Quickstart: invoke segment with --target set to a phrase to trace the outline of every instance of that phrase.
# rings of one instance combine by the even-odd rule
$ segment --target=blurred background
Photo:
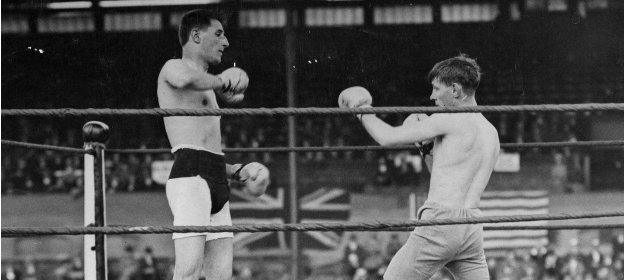
[[[287,71],[295,73],[295,107],[335,107],[340,90],[357,84],[370,89],[376,106],[428,106],[431,87],[425,76],[436,62],[463,53],[477,60],[484,73],[477,95],[479,105],[551,104],[624,102],[624,2],[615,0],[480,0],[451,1],[433,0],[291,1],[203,1],[199,0],[27,1],[1,1],[2,109],[32,108],[157,108],[156,79],[164,61],[182,56],[176,33],[181,14],[195,8],[217,9],[227,15],[226,35],[230,43],[221,65],[210,70],[216,73],[235,65],[247,71],[252,81],[242,104],[221,107],[287,107]],[[297,156],[298,221],[364,221],[409,218],[426,197],[429,175],[417,152],[367,152],[302,153]],[[489,215],[537,214],[621,210],[624,199],[623,147],[505,150],[483,198],[482,209]],[[624,279],[624,229],[595,230],[486,232],[486,246],[492,279]],[[1,155],[2,226],[82,226],[82,156],[2,146]],[[407,239],[408,232],[332,232],[301,234],[301,279],[379,279],[389,259]],[[172,220],[163,189],[171,154],[139,155],[106,154],[107,222],[112,225],[170,225]],[[75,147],[83,146],[81,127],[88,120],[101,120],[111,127],[110,148],[169,148],[161,118],[150,117],[42,118],[2,117],[2,139]],[[624,115],[620,113],[582,112],[550,113],[505,113],[485,115],[497,128],[502,143],[605,140],[624,140]],[[82,279],[82,237],[69,236],[2,238],[2,279]],[[109,279],[170,279],[173,258],[172,243],[168,235],[108,236]],[[288,233],[238,234],[235,238],[235,279],[291,279]],[[234,192],[231,199],[234,222],[289,222],[288,158],[286,154],[226,154],[229,163],[259,161],[270,167],[273,179],[264,210],[254,209],[246,198]],[[296,146],[375,145],[354,117],[342,116],[302,116],[296,118]],[[223,147],[268,147],[289,145],[286,117],[222,117]],[[554,221],[541,224],[616,223],[619,219],[600,219],[591,221]],[[379,116],[397,126],[407,115],[396,114]],[[295,44],[287,49],[286,36],[292,30]],[[287,26],[287,15],[294,15],[294,26]],[[435,279],[452,279],[445,272]],[[287,63],[287,54],[295,57],[293,64]]]

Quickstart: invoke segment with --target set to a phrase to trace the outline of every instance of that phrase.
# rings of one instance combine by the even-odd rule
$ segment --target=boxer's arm
[[[435,115],[422,121],[416,122],[410,122],[409,124],[393,127],[389,125],[374,115],[370,114],[364,114],[361,118],[363,125],[372,138],[382,146],[397,145],[409,145],[426,140],[431,139],[437,136],[445,135],[450,130],[443,119]]]
[[[190,67],[181,60],[169,60],[163,67],[161,72],[166,82],[173,87],[179,89],[190,89],[199,91],[221,89],[223,86],[223,81],[219,77],[202,71],[198,71]]]

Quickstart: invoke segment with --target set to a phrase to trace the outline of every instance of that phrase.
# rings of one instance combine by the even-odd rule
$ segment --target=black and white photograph
[[[588,280],[624,280],[624,0],[1,0],[0,5],[1,113],[0,280]]]

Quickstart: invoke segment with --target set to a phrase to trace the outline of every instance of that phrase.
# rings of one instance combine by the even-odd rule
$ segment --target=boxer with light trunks
[[[169,179],[166,184],[166,195],[174,218],[173,225],[181,226],[231,225],[228,178],[241,182],[244,191],[252,195],[258,196],[264,193],[269,183],[269,170],[260,163],[239,164],[231,165],[225,163],[221,145],[220,116],[176,116],[164,118],[165,129],[175,158]],[[187,13],[182,18],[179,30],[179,39],[183,51],[182,58],[167,61],[159,74],[157,92],[160,108],[218,108],[217,96],[229,103],[241,102],[249,81],[247,74],[240,68],[232,67],[217,75],[208,74],[208,66],[219,64],[224,50],[229,44],[218,16],[206,10],[195,10]],[[199,279],[203,269],[205,279],[232,279],[233,244],[231,231],[220,233],[174,233],[175,266],[173,279]]]
[[[489,180],[499,153],[499,141],[497,131],[481,113],[442,113],[429,116],[422,114],[412,114],[399,126],[393,127],[371,114],[357,115],[368,133],[381,145],[421,144],[429,142],[433,145],[432,155],[428,154],[423,146],[423,155],[431,171],[430,189],[427,200],[417,213],[417,217],[421,220],[477,217],[482,216],[478,206],[481,195]],[[428,279],[437,271],[443,267],[447,267],[456,279],[476,280],[489,278],[483,247],[482,225],[474,224],[417,227],[411,234],[406,243],[393,257],[384,275],[384,279]],[[481,78],[480,68],[474,59],[461,55],[437,63],[429,73],[428,78],[433,88],[430,99],[435,101],[437,106],[476,106],[475,93]],[[339,106],[349,108],[371,107],[372,98],[369,92],[361,87],[352,87],[343,91],[339,97]]]

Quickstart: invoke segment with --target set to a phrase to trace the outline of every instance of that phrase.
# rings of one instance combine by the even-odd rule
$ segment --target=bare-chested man
[[[174,218],[173,225],[181,226],[231,225],[228,178],[241,181],[245,191],[255,196],[263,194],[269,182],[269,170],[260,163],[239,164],[231,165],[225,163],[221,145],[220,116],[185,117],[164,117],[165,126],[175,159],[166,187],[166,195]],[[182,58],[167,61],[159,74],[157,91],[160,108],[218,108],[217,96],[227,102],[238,102],[242,100],[249,81],[246,73],[238,68],[230,68],[218,75],[212,75],[207,72],[209,66],[219,64],[224,50],[229,44],[218,16],[206,10],[194,10],[185,14],[182,18],[179,30],[179,39],[183,51]],[[232,275],[233,247],[232,232],[221,233],[174,233],[175,261],[174,280],[183,279],[199,279],[203,268],[206,279],[231,279]]]
[[[376,142],[382,145],[412,144],[433,141],[433,160],[431,166],[431,178],[428,198],[417,214],[418,219],[440,219],[477,217],[482,215],[478,207],[481,195],[489,180],[499,153],[499,141],[497,131],[481,113],[448,113],[433,115],[429,117],[423,114],[411,114],[400,127],[393,127],[371,114],[358,115],[365,128]],[[406,243],[394,256],[387,269],[383,279],[428,279],[445,265],[457,279],[477,280],[489,278],[483,247],[482,225],[462,225],[417,227],[412,233]],[[476,61],[465,56],[461,55],[437,63],[429,73],[429,79],[433,87],[431,98],[439,106],[476,106],[475,93],[480,81],[481,73]],[[340,107],[358,108],[371,106],[372,98],[368,91],[361,87],[352,87],[343,91],[338,99]],[[425,161],[429,161],[431,156],[427,155]]]

